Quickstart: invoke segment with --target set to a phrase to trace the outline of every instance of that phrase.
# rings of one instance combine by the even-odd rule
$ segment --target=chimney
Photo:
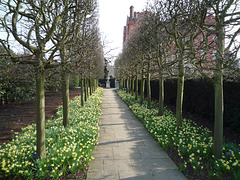
[[[134,7],[132,5],[130,8],[130,19],[134,18]]]

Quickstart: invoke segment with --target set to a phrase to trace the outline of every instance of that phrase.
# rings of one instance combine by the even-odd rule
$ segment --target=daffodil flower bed
[[[1,164],[0,174],[0,178],[16,178],[33,179],[31,178],[43,179],[50,177],[55,179],[69,172],[74,173],[77,169],[81,169],[87,166],[89,162],[93,159],[92,152],[95,146],[98,135],[99,128],[98,124],[101,113],[100,104],[101,106],[103,89],[102,88],[98,88],[85,104],[85,106],[81,108],[81,100],[80,96],[74,98],[70,103],[70,126],[66,128],[63,127],[62,106],[59,107],[55,117],[53,117],[46,122],[46,158],[40,158],[36,160],[33,156],[36,152],[36,125],[34,124],[30,125],[23,129],[20,134],[16,133],[14,138],[11,142],[0,147],[0,160]]]
[[[151,134],[165,150],[170,148],[174,149],[178,152],[178,156],[182,159],[182,163],[179,164],[179,169],[183,171],[190,166],[196,174],[201,175],[203,171],[208,172],[209,178],[216,177],[220,179],[227,177],[233,177],[236,179],[240,179],[240,148],[235,144],[224,144],[223,147],[222,159],[216,159],[213,154],[213,141],[212,132],[206,128],[200,127],[193,121],[184,119],[182,127],[181,129],[176,128],[176,119],[174,114],[170,110],[165,109],[163,116],[158,116],[158,112],[157,108],[147,109],[147,102],[144,102],[141,106],[139,100],[136,101],[134,96],[132,96],[121,90],[117,90],[118,94],[129,106],[131,110],[139,120],[141,120],[147,129]],[[157,107],[154,103],[151,105]]]

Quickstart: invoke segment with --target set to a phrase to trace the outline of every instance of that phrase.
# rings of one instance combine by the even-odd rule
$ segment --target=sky
[[[130,6],[134,6],[134,10],[135,12],[139,12],[143,11],[146,5],[147,1],[148,0],[100,0],[98,1],[99,5],[99,21],[100,31],[105,42],[106,42],[107,46],[104,51],[107,52],[111,49],[116,49],[111,51],[107,56],[106,54],[107,57],[116,56],[120,53],[122,49],[123,35],[123,29],[126,24],[127,16],[131,15],[130,14]],[[114,60],[115,58],[111,59]]]

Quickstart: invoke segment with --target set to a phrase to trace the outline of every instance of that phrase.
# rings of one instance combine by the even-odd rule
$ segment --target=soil
[[[201,118],[196,114],[192,114],[185,112],[183,112],[183,118],[190,119],[197,123],[198,126],[205,128],[205,127],[207,128],[214,133],[214,122],[207,119]],[[226,142],[230,142],[238,144],[240,144],[240,133],[228,127],[223,127],[223,133],[224,139]],[[168,109],[175,113],[176,108],[175,106],[167,105],[166,105]]]
[[[206,127],[207,128],[214,133],[214,122],[212,122],[207,119],[199,118],[200,117],[196,114],[190,114],[186,112],[183,112],[183,118],[190,119],[194,121],[199,126],[204,128]],[[200,171],[202,172],[197,172],[197,174],[196,174],[191,166],[187,166],[187,168],[183,171],[181,172],[190,180],[202,180],[209,179],[208,173],[208,169],[205,168]],[[238,144],[240,144],[240,133],[237,132],[228,127],[224,127],[223,130],[224,140],[227,142],[232,142]],[[186,159],[181,159],[178,155],[178,153],[176,149],[172,148],[173,149],[168,149],[164,151],[168,154],[168,155],[179,168],[179,165],[182,164],[188,160]],[[166,105],[168,109],[175,113],[176,108],[175,106],[167,105]],[[234,179],[233,174],[229,174],[225,176],[227,177],[223,177],[223,179]]]
[[[14,103],[10,103],[1,107],[0,110],[0,145],[4,144],[2,143],[7,143],[11,141],[12,137],[15,132],[21,132],[21,128],[23,128],[30,124],[35,123],[36,119],[36,104],[35,100],[31,100],[22,104]],[[56,92],[58,93],[47,93],[45,99],[45,115],[46,119],[56,114],[56,108],[61,105],[62,101],[61,92]],[[80,88],[73,88],[75,89],[70,89],[69,94],[70,99],[72,99],[76,96],[80,95]]]

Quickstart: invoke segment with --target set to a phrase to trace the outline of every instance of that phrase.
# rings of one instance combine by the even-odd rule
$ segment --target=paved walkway
[[[103,94],[102,115],[100,119],[100,130],[99,143],[93,154],[95,158],[90,164],[87,176],[87,180],[116,180],[120,179],[129,180],[184,180],[186,179],[173,162],[146,130],[143,126],[135,117],[124,102],[121,100],[113,89],[105,89]]]

